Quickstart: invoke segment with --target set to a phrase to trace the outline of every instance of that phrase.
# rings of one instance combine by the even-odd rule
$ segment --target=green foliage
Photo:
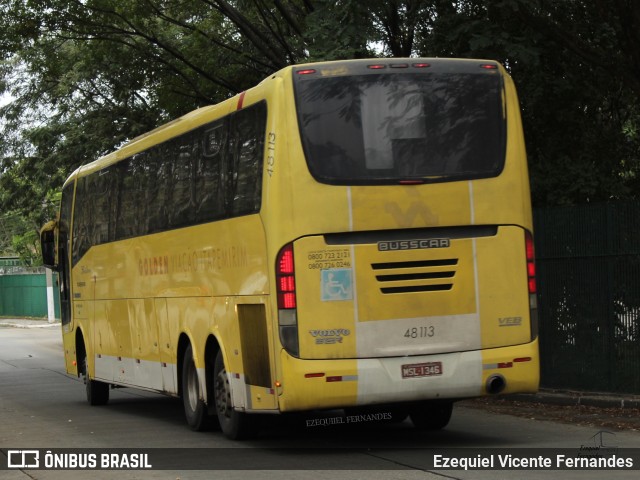
[[[369,10],[370,6],[356,0],[346,0],[342,2],[337,2],[330,0],[317,0],[315,9],[307,18],[306,23],[307,27],[306,36],[309,46],[309,61],[317,61],[372,57],[373,53],[369,46],[370,42],[375,39],[372,22],[372,16]]]
[[[640,165],[640,140],[634,127],[638,123],[640,112],[638,105],[640,77],[632,60],[637,54],[634,45],[640,46],[639,29],[626,30],[620,25],[624,22],[634,23],[640,28],[640,4],[635,8],[635,16],[620,4],[615,7],[596,0],[557,0],[553,1],[507,0],[492,1],[472,0],[461,2],[440,2],[435,18],[418,40],[420,55],[452,55],[464,57],[498,59],[508,68],[517,86],[520,97],[531,173],[533,201],[538,206],[580,203],[636,196]]]
[[[512,74],[520,93],[535,203],[539,205],[565,204],[636,196],[640,182],[640,106],[640,3],[597,0],[339,0],[57,0],[7,0],[0,4],[0,93],[8,93],[10,101],[0,108],[0,214],[17,211],[34,230],[52,215],[45,205],[71,171],[142,133],[195,108],[228,98],[288,64],[317,60],[374,56],[441,56],[493,58],[502,62]]]
[[[28,230],[24,234],[13,236],[13,251],[18,254],[24,265],[29,266],[38,266],[42,265],[42,260],[40,252],[38,231]]]

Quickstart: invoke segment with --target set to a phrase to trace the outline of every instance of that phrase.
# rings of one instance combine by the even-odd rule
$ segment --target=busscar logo
[[[378,242],[378,251],[388,251],[411,250],[421,249],[444,248],[450,247],[450,239],[444,238],[435,238],[431,239],[416,239],[410,240],[388,241],[384,241]]]
[[[39,459],[40,452],[37,450],[8,450],[8,468],[14,468],[18,469],[29,468],[39,468],[40,464]]]

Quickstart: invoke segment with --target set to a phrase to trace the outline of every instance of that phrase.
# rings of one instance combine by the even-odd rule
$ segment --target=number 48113
[[[435,330],[434,326],[422,326],[409,328],[405,331],[404,337],[415,339],[418,338],[424,338],[431,337],[435,336]]]

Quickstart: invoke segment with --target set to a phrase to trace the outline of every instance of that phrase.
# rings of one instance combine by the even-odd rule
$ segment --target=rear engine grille
[[[456,273],[455,269],[441,267],[456,267],[459,259],[439,259],[439,260],[375,263],[371,265],[372,269],[377,272],[375,276],[380,288],[381,293],[386,294],[445,291],[453,289],[453,280],[447,282],[442,279],[453,279]],[[412,272],[406,272],[409,268]]]

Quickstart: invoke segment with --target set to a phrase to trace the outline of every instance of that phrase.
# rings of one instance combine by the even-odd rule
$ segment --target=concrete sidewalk
[[[0,318],[0,328],[4,327],[21,328],[45,328],[60,327],[60,322],[61,321],[57,320],[53,323],[49,323],[47,319],[19,318]]]

